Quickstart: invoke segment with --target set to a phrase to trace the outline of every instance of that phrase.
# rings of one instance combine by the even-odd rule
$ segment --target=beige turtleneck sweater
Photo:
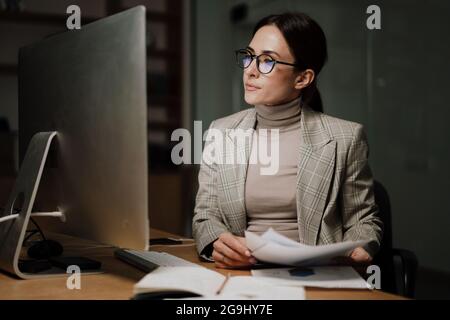
[[[275,106],[255,105],[257,116],[256,129],[254,133],[250,159],[257,159],[255,143],[261,139],[267,140],[269,153],[271,149],[270,129],[279,129],[279,171],[274,175],[261,175],[260,170],[261,165],[259,159],[256,164],[249,163],[246,179],[245,190],[245,201],[248,225],[246,230],[260,234],[270,227],[295,241],[299,241],[297,219],[296,196],[296,187],[297,171],[299,160],[300,130],[300,118],[301,114],[300,97],[287,103]],[[267,138],[260,129],[268,129]]]

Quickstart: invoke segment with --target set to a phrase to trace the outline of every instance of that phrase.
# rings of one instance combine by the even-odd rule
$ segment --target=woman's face
[[[245,101],[251,105],[277,105],[291,101],[300,96],[300,91],[298,83],[300,73],[292,66],[280,64],[276,64],[273,70],[267,74],[263,74],[259,72],[255,58],[248,68],[244,69],[243,78],[245,93]],[[257,31],[247,49],[256,55],[267,52],[273,59],[293,64],[295,60],[287,43],[280,30],[275,25],[269,25],[261,28]]]

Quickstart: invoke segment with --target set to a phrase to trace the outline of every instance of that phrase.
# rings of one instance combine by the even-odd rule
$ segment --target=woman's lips
[[[246,91],[255,91],[260,89],[260,88],[247,84],[245,86]]]

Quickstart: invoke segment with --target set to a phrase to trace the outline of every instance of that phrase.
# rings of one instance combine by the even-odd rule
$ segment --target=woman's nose
[[[256,59],[253,59],[250,64],[245,70],[244,68],[244,72],[248,77],[252,76],[255,77],[259,76],[259,71],[257,67],[257,63]]]

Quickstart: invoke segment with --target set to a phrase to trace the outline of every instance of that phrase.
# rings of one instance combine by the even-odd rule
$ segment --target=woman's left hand
[[[363,248],[361,247],[357,247],[348,255],[350,256],[342,257],[337,257],[333,259],[336,264],[340,265],[361,266],[368,265],[372,262],[372,258],[368,252]]]
[[[361,247],[357,247],[359,248],[355,248],[349,256],[353,263],[360,264],[369,264],[372,262],[372,258],[370,254],[364,249]]]

